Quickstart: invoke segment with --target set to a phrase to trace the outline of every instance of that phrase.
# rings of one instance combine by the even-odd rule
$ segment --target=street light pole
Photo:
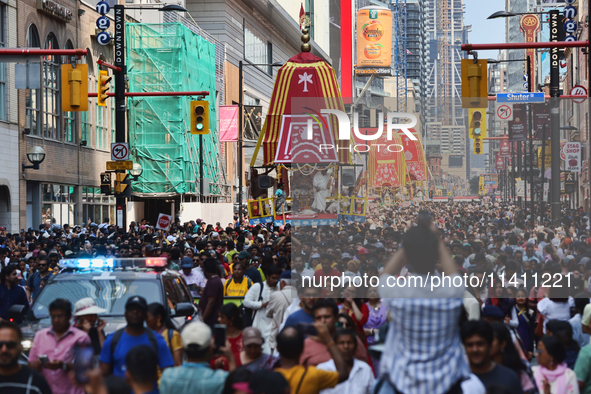
[[[242,179],[243,165],[243,135],[242,131],[243,127],[243,111],[244,113],[243,104],[243,63],[241,59],[239,62],[239,107],[238,142],[238,173],[239,183],[238,196],[239,224],[238,229],[242,224],[243,217],[242,204],[242,193],[243,183]]]

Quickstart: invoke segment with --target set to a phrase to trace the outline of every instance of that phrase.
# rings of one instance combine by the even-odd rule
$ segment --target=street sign
[[[577,172],[581,171],[581,146],[580,142],[567,142],[562,149],[562,153],[564,154],[565,168],[566,171],[570,171]]]
[[[583,86],[579,85],[575,85],[571,90],[569,94],[570,95],[585,96],[589,95],[587,89]],[[587,99],[585,98],[572,98],[573,102],[578,103],[582,103]]]
[[[15,65],[15,89],[40,89],[41,83],[41,72],[40,63],[33,63],[30,62],[22,64],[19,63]]]
[[[161,213],[160,212],[155,228],[167,231],[170,227],[172,219],[172,216]]]
[[[496,114],[501,120],[505,120],[512,121],[513,119],[513,108],[512,104],[503,104],[497,106]]]
[[[525,181],[523,180],[519,180],[517,181],[516,182],[516,195],[519,197],[525,197]]]
[[[128,161],[129,159],[129,144],[127,143],[118,142],[116,143],[111,143],[111,160],[118,161]]]
[[[541,92],[534,92],[532,93],[526,92],[522,93],[496,93],[497,103],[541,103],[545,102],[545,93]]]
[[[131,161],[107,161],[106,165],[106,169],[110,171],[125,170],[132,170],[133,168],[133,162]]]

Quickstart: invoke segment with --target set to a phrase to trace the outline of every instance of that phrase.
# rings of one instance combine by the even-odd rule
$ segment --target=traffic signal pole
[[[558,49],[570,47],[585,47],[590,48],[590,40],[586,41],[558,42],[558,25],[559,11],[549,11],[550,37],[550,42],[505,43],[493,44],[462,44],[461,49],[465,51],[499,49],[517,49],[540,48],[550,48],[551,59],[550,60],[551,67],[550,74],[550,115],[551,137],[551,165],[552,173],[550,190],[552,195],[551,210],[552,224],[554,228],[560,226],[561,219],[560,184],[560,123],[559,100],[559,66]],[[591,52],[588,56],[589,64],[591,68]]]
[[[125,78],[126,74],[125,57],[125,6],[121,4],[113,5],[115,21],[115,28],[114,41],[115,47],[114,66],[120,68],[120,71],[114,73],[115,79],[115,118],[116,142],[126,142],[126,112],[125,89]],[[117,219],[117,226],[122,229],[126,230],[126,200],[125,196],[117,195],[116,199]]]

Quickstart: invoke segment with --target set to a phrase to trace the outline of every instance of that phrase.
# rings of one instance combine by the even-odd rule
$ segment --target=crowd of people
[[[226,228],[198,220],[183,224],[177,221],[168,231],[157,230],[145,221],[131,224],[127,232],[105,221],[72,227],[48,224],[16,234],[0,233],[0,386],[21,394],[33,390],[42,393],[177,393],[436,393],[591,393],[591,236],[585,211],[564,209],[560,227],[552,227],[548,218],[536,217],[511,204],[425,203],[415,206],[372,204],[365,223],[342,223],[337,226],[300,227],[227,224]],[[129,296],[125,308],[126,327],[106,335],[101,314],[105,312],[94,300],[86,297],[73,303],[58,297],[49,307],[52,327],[37,331],[28,355],[28,365],[20,365],[22,333],[17,325],[9,322],[8,309],[13,305],[31,306],[50,277],[59,272],[59,259],[96,256],[117,257],[167,257],[167,269],[179,271],[200,308],[201,319],[175,328],[163,304],[149,303],[141,296]],[[443,281],[435,289],[409,282],[393,287],[390,279],[413,276],[464,277],[463,285]],[[98,363],[80,379],[73,365],[76,348],[91,347]],[[326,278],[350,278],[336,286],[317,286]],[[225,344],[215,340],[218,327],[225,327]]]

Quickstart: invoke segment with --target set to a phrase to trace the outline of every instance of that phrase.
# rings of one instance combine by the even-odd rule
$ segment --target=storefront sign
[[[65,22],[68,22],[72,20],[73,15],[71,10],[59,4],[52,0],[37,0],[37,9],[41,11],[45,12]]]

